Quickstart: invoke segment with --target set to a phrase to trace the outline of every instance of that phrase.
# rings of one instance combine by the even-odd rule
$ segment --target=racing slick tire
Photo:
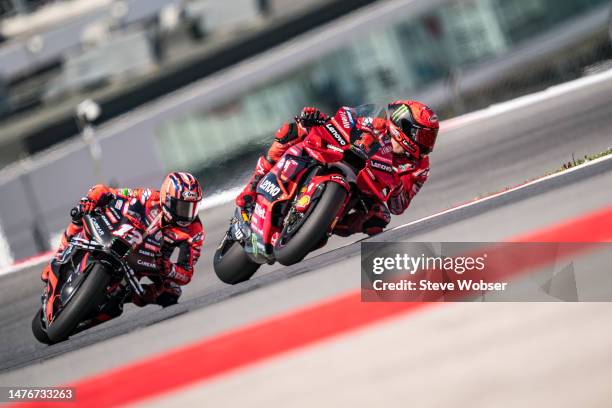
[[[42,322],[42,315],[43,311],[41,306],[32,319],[32,332],[35,338],[40,342],[46,344],[52,344],[52,342],[49,338],[46,331],[43,327]]]
[[[104,298],[106,289],[111,279],[104,266],[97,263],[92,266],[83,282],[78,288],[76,292],[56,318],[52,322],[47,329],[47,334],[52,344],[66,340],[74,331],[80,322],[98,306]]]
[[[307,217],[294,233],[285,241],[287,227],[283,228],[274,248],[274,254],[277,261],[284,265],[292,265],[302,260],[306,255],[317,247],[319,243],[327,238],[327,233],[331,224],[340,210],[347,196],[347,192],[343,187],[336,183],[332,182],[328,182],[320,198],[317,203],[313,203],[315,206]]]
[[[249,280],[261,265],[252,261],[245,252],[241,245],[235,241],[223,243],[215,252],[213,264],[216,275],[223,283],[234,285]]]

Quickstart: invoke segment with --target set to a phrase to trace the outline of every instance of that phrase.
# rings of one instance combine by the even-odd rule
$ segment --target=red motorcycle
[[[356,108],[341,108],[333,118],[318,126],[313,126],[303,141],[289,149],[266,176],[261,179],[256,189],[257,195],[254,206],[248,209],[237,208],[228,230],[214,255],[214,268],[217,275],[224,283],[233,284],[248,280],[263,263],[272,264],[277,261],[284,265],[289,265],[299,262],[310,252],[325,245],[337,222],[356,205],[363,190],[385,202],[390,194],[389,186],[397,182],[390,155],[390,146],[381,144],[380,140],[371,133],[373,144],[366,149],[357,143],[368,130],[368,126],[377,118],[386,118],[386,109],[371,105],[364,105]]]

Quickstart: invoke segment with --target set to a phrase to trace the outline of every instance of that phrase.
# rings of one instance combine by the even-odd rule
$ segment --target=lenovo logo
[[[342,136],[334,126],[330,123],[329,123],[325,125],[325,127],[328,131],[334,138],[339,144],[341,146],[346,146],[347,143]]]
[[[274,198],[281,192],[280,187],[276,185],[267,179],[263,181],[263,182],[260,186],[261,189],[268,194]]]
[[[392,166],[386,164],[378,161],[373,161],[373,159],[370,163],[371,168],[375,168],[392,174],[393,170]]]

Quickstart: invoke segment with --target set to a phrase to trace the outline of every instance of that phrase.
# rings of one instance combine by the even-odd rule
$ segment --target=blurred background
[[[443,120],[611,67],[609,2],[602,0],[414,0],[230,0],[0,0],[0,266],[51,249],[51,242],[66,225],[68,208],[93,184],[98,182],[132,186],[157,186],[167,170],[180,169],[195,172],[204,180],[206,196],[239,185],[280,124],[296,115],[303,105],[314,105],[330,113],[339,107],[411,97],[433,105]]]

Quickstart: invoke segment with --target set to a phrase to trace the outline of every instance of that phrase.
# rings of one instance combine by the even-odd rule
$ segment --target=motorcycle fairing
[[[82,250],[75,249],[72,242],[60,256],[60,260],[55,259],[51,261],[51,268],[46,295],[44,302],[45,319],[47,324],[53,321],[54,316],[70,299],[82,282],[90,264],[94,261],[90,254]],[[82,232],[77,239],[82,239]]]
[[[251,235],[246,241],[245,249],[254,256],[255,260],[259,262],[271,259],[273,251],[273,246],[281,231],[280,220],[279,216],[282,212],[282,206],[295,197],[297,189],[303,180],[306,174],[312,172],[312,159],[304,151],[303,145],[299,144],[290,148],[263,179],[257,184],[257,199],[250,220],[250,227]]]

